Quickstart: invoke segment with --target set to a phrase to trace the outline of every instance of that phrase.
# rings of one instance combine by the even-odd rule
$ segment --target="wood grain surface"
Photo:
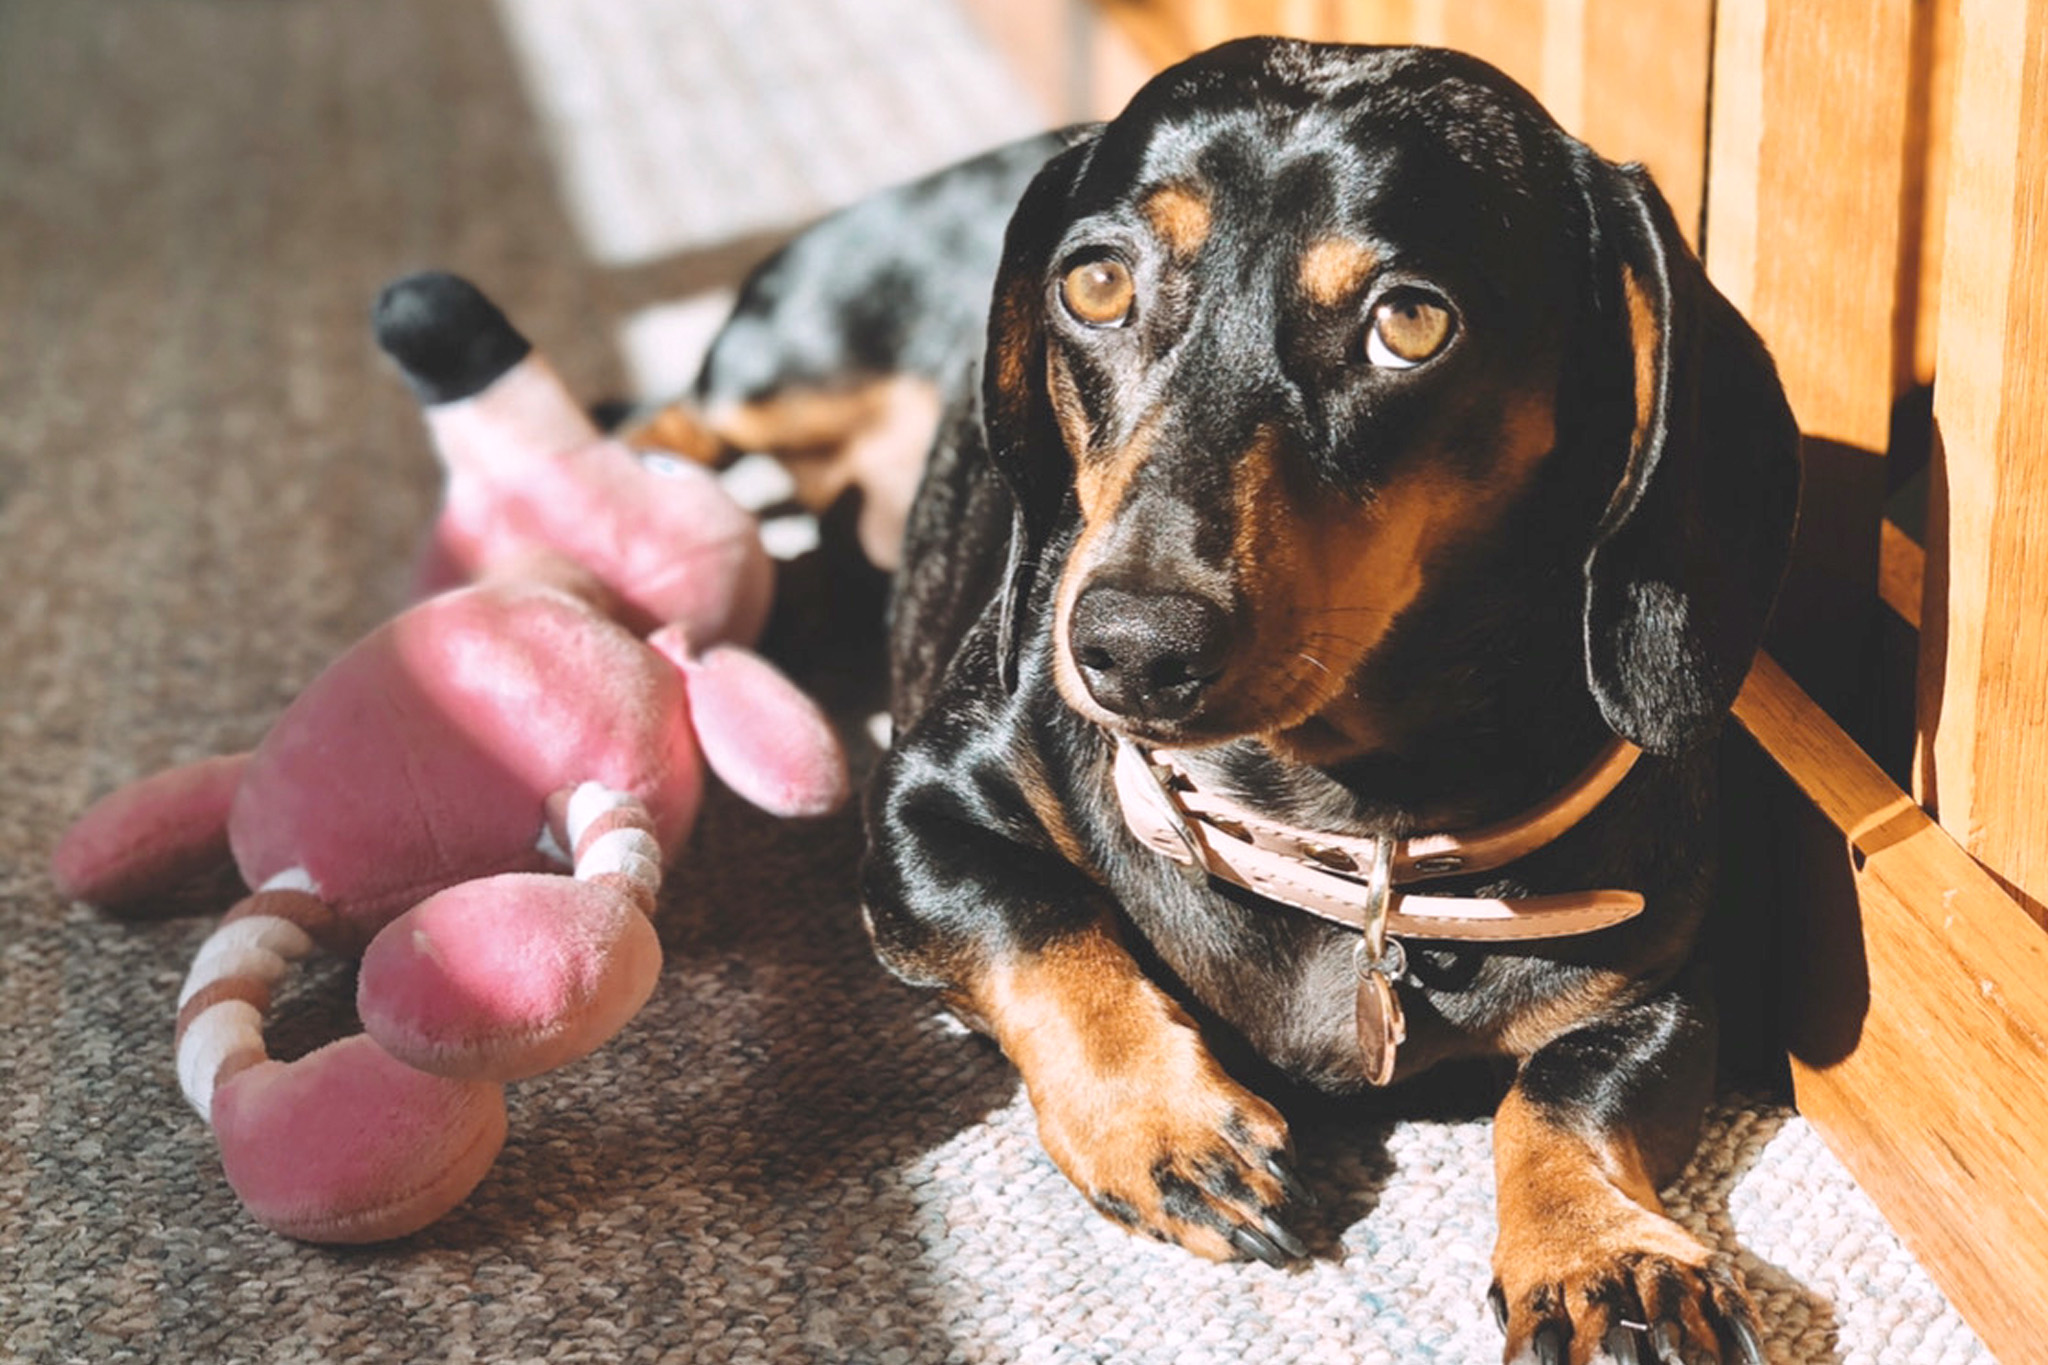
[[[2048,823],[2041,806],[2048,764],[2048,468],[2041,455],[2048,424],[2048,81],[2048,0],[1964,0],[1958,60],[1971,77],[1956,89],[1935,407],[1939,445],[1929,515],[1929,566],[1921,656],[1917,793],[1951,833],[2005,883],[2037,919],[2048,924]]]
[[[2006,1365],[2048,1361],[2038,1315],[2048,1289],[2048,1129],[2042,1122],[2042,1097],[2048,1094],[2048,941],[1995,881],[1870,760],[1768,657],[1760,659],[1736,705],[1737,718],[1837,834],[1843,874],[1855,891],[1843,904],[1787,907],[1809,921],[1794,937],[1813,952],[1806,966],[1788,964],[1791,1050],[1797,1103],[1991,1348]]]

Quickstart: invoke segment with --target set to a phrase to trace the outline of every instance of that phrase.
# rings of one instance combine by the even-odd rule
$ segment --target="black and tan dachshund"
[[[910,441],[938,432],[907,527],[891,620],[895,743],[872,784],[862,895],[881,960],[996,1040],[1023,1074],[1048,1152],[1098,1210],[1125,1226],[1214,1258],[1302,1256],[1284,1215],[1298,1192],[1282,1115],[1246,1083],[1262,1069],[1339,1093],[1408,1077],[1447,1059],[1502,1058],[1515,1072],[1496,1119],[1499,1226],[1493,1298],[1511,1360],[1762,1361],[1754,1307],[1724,1267],[1661,1211],[1658,1194],[1691,1154],[1714,1070],[1715,1032],[1699,940],[1714,878],[1715,737],[1755,652],[1788,550],[1798,485],[1797,432],[1764,346],[1704,275],[1645,172],[1596,157],[1490,66],[1452,52],[1241,40],[1157,76],[1114,121],[1023,146],[885,201],[883,241],[832,220],[767,269],[729,334],[743,350],[818,329],[788,303],[806,294],[844,322],[823,363],[756,376],[749,402],[802,412],[835,364],[861,386],[911,372],[938,394]],[[914,211],[963,188],[1002,207],[1022,188],[999,253]],[[918,312],[961,279],[994,282],[978,378],[945,309],[928,330]],[[913,365],[911,337],[944,343]]]

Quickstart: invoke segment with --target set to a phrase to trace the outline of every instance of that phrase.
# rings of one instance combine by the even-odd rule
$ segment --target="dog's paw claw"
[[[1230,1227],[1228,1231],[1229,1239],[1239,1252],[1248,1259],[1255,1259],[1277,1268],[1284,1268],[1292,1259],[1275,1240],[1252,1228],[1239,1225]]]
[[[1287,1130],[1277,1112],[1211,1067],[1197,1074],[1194,1084],[1164,1084],[1135,1105],[1126,1094],[1113,1109],[1090,1102],[1071,1106],[1049,1100],[1039,1106],[1040,1131],[1049,1154],[1105,1217],[1140,1234],[1179,1244],[1211,1260],[1254,1259],[1279,1268],[1306,1258],[1309,1248],[1284,1224],[1283,1215],[1304,1191],[1287,1166]],[[1096,1121],[1105,1112],[1118,1116],[1114,1125]]]
[[[1275,1157],[1268,1157],[1263,1164],[1266,1171],[1279,1183],[1286,1198],[1290,1203],[1307,1208],[1315,1208],[1318,1202],[1312,1192],[1303,1184],[1285,1162]]]
[[[1609,1328],[1602,1340],[1602,1352],[1617,1365],[1645,1365],[1639,1346],[1644,1340],[1642,1332],[1635,1324],[1617,1323]]]
[[[1269,1214],[1264,1217],[1261,1227],[1266,1236],[1280,1248],[1290,1260],[1297,1261],[1307,1259],[1310,1254],[1308,1246],[1279,1220]]]
[[[1568,1365],[1568,1337],[1565,1330],[1555,1322],[1545,1322],[1534,1333],[1527,1356],[1535,1365]]]
[[[1768,1365],[1754,1307],[1746,1293],[1732,1278],[1719,1271],[1710,1271],[1707,1314],[1722,1347],[1723,1359],[1733,1365]]]
[[[1724,1270],[1655,1253],[1630,1251],[1599,1267],[1568,1267],[1557,1277],[1506,1288],[1497,1280],[1486,1298],[1507,1340],[1503,1358],[1515,1365],[1569,1365],[1767,1365],[1757,1315],[1745,1290]],[[1575,1352],[1572,1343],[1587,1340],[1598,1344]]]

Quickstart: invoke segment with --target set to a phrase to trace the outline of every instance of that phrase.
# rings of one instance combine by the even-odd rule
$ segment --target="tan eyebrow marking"
[[[1321,306],[1334,307],[1347,301],[1363,284],[1377,263],[1376,253],[1368,246],[1347,238],[1327,236],[1314,241],[1301,256],[1298,279],[1302,292],[1313,302]]]
[[[1176,258],[1185,259],[1194,257],[1208,237],[1211,225],[1211,212],[1208,198],[1197,189],[1183,184],[1168,184],[1150,192],[1141,203],[1141,210],[1153,229],[1167,245]]]

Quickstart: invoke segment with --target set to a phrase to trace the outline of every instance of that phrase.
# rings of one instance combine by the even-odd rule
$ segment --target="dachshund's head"
[[[1613,730],[1655,752],[1688,747],[1719,723],[1754,653],[1787,552],[1797,486],[1796,431],[1762,344],[1707,281],[1645,174],[1604,162],[1561,131],[1526,93],[1482,62],[1451,52],[1241,40],[1162,73],[1116,118],[1049,163],[1013,217],[991,317],[984,400],[992,456],[1017,503],[1007,615],[1012,638],[1034,579],[1052,574],[1055,679],[1068,704],[1099,724],[1153,743],[1192,746],[1252,735],[1280,736],[1342,713],[1387,635],[1439,578],[1507,528],[1544,487],[1545,547],[1509,561],[1566,575],[1583,597],[1585,681]]]

